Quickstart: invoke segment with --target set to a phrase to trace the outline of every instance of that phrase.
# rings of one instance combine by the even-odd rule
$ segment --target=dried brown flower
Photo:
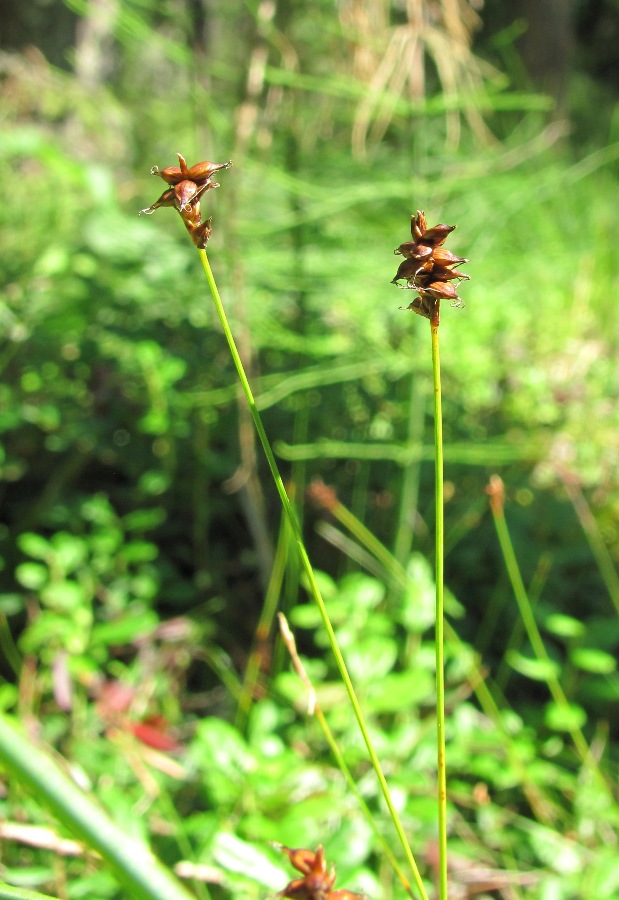
[[[179,166],[170,166],[161,170],[155,165],[151,170],[151,174],[161,177],[170,187],[165,190],[153,205],[140,211],[140,214],[152,214],[157,209],[164,206],[172,206],[177,209],[195,245],[199,248],[204,249],[212,232],[210,216],[205,222],[201,219],[200,199],[206,191],[221,186],[211,178],[216,172],[229,168],[232,164],[232,160],[221,164],[204,161],[188,167],[183,156],[177,152]]]
[[[308,498],[314,502],[317,506],[330,511],[334,510],[339,502],[336,492],[334,488],[325,484],[321,479],[317,478],[311,482],[307,490]]]
[[[442,246],[449,234],[457,227],[441,224],[428,228],[424,211],[417,211],[416,216],[411,216],[411,235],[413,239],[400,245],[393,253],[404,257],[392,282],[396,284],[401,281],[406,281],[405,285],[398,286],[417,291],[419,295],[407,308],[438,323],[440,303],[442,299],[450,300],[453,305],[462,305],[462,301],[451,282],[457,280],[469,280],[469,276],[455,270],[470,260],[457,256]]]
[[[328,870],[322,846],[319,846],[315,852],[307,849],[292,849],[280,844],[274,845],[286,854],[292,864],[304,876],[292,880],[278,896],[284,898],[291,898],[291,900],[363,900],[364,895],[343,889],[332,890],[336,879],[334,867]]]

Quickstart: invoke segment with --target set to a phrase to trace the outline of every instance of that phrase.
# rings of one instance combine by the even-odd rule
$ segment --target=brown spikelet
[[[161,170],[156,166],[152,167],[151,174],[159,176],[170,186],[153,205],[140,211],[140,214],[152,214],[157,209],[163,206],[173,206],[177,209],[194,244],[201,249],[205,248],[212,232],[210,217],[203,222],[200,205],[200,199],[206,191],[219,187],[218,183],[213,181],[212,177],[216,172],[227,169],[232,165],[232,160],[225,163],[199,162],[188,168],[185,158],[178,152],[179,165],[167,167]]]
[[[449,235],[457,227],[441,223],[429,229],[424,212],[418,210],[415,216],[411,216],[411,233],[413,240],[402,244],[393,252],[403,257],[392,283],[404,288],[417,291],[419,296],[412,301],[407,308],[437,323],[441,299],[449,300],[455,307],[463,305],[452,282],[460,280],[469,280],[470,276],[458,271],[458,267],[468,262],[466,258],[457,256],[442,246]]]

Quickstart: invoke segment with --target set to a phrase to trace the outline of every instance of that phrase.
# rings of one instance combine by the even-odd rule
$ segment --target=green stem
[[[308,715],[314,715],[320,726],[337,764],[344,776],[351,792],[355,797],[384,853],[406,892],[410,897],[414,897],[411,886],[396,858],[386,836],[381,832],[371,811],[353,777],[335,737],[320,707],[315,699],[316,692],[298,656],[295,639],[283,614],[279,612],[280,629],[285,645],[291,656],[294,668],[309,692],[313,700],[311,704],[313,711],[308,710]]]
[[[254,638],[254,644],[249,656],[234,722],[236,728],[241,731],[245,729],[255,690],[259,679],[262,656],[270,633],[282,587],[286,564],[289,535],[285,521],[283,520],[270,579],[267,588],[264,602]]]
[[[394,546],[394,555],[400,564],[405,566],[410,555],[413,543],[415,518],[417,515],[420,479],[421,460],[418,458],[410,460],[404,467],[404,474],[401,492],[398,528]],[[407,443],[410,447],[417,448],[423,446],[423,427],[425,415],[426,391],[422,378],[412,377],[407,434]]]
[[[413,875],[414,882],[423,900],[429,900],[418,868],[391,797],[389,789],[367,727],[355,692],[312,568],[292,505],[289,499],[259,413],[232,334],[205,249],[198,249],[209,287],[248,405],[285,513],[297,544],[302,566],[308,582],[308,588],[318,607],[326,634],[372,764],[380,785],[381,791]]]
[[[38,748],[15,730],[4,717],[0,717],[0,760],[19,782],[31,789],[71,830],[75,835],[100,854],[110,866],[130,896],[136,900],[158,900],[164,896],[167,900],[191,900],[191,895],[155,857],[146,846],[132,838],[116,826],[100,807],[82,791],[54,762],[49,755]],[[30,900],[26,894],[23,900]]]
[[[57,898],[42,894],[36,891],[29,889],[15,887],[2,882],[0,882],[0,900],[57,900]]]
[[[519,780],[537,818],[546,824],[551,824],[554,819],[550,803],[530,775],[513,738],[506,727],[505,721],[494,697],[487,684],[488,676],[482,670],[479,657],[476,655],[471,661],[467,677],[485,715],[492,721],[503,736],[509,764],[518,772]],[[372,543],[365,543],[367,529],[338,501],[331,510],[332,515],[346,526],[356,539],[371,552],[374,553],[376,540],[372,534]],[[396,584],[405,589],[412,585],[411,578],[406,570],[384,546],[380,558],[388,574]],[[467,647],[449,623],[445,621],[445,636],[458,653]]]
[[[530,600],[523,581],[509,532],[502,503],[490,502],[491,509],[499,543],[509,578],[516,600],[522,621],[532,648],[537,659],[549,662],[550,658],[538,627]],[[581,729],[572,725],[568,730],[581,762],[593,771],[600,784],[605,784],[604,779],[596,763]],[[550,675],[547,680],[548,689],[556,704],[566,710],[566,719],[569,715],[569,702],[556,676]]]
[[[436,664],[437,759],[438,799],[439,900],[447,900],[447,808],[445,728],[444,638],[444,516],[442,412],[438,320],[437,314],[431,321],[432,360],[433,366],[435,463],[435,489],[436,545],[435,551],[436,613],[435,642]]]
[[[580,486],[574,477],[566,472],[561,472],[562,481],[578,517],[609,594],[616,611],[619,612],[619,579],[613,560],[595,519],[590,509]]]

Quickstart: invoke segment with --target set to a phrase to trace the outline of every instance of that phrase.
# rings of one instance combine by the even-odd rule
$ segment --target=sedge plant
[[[469,261],[444,248],[443,244],[455,227],[441,224],[428,228],[424,211],[419,211],[411,219],[411,240],[400,245],[394,252],[404,258],[397,271],[392,283],[405,282],[404,288],[416,291],[418,296],[406,307],[430,321],[433,377],[435,472],[435,577],[436,591],[435,614],[435,653],[436,675],[438,836],[438,891],[440,900],[448,900],[447,863],[447,808],[444,659],[444,512],[443,467],[442,404],[439,344],[440,302],[445,298],[455,305],[463,305],[452,282],[461,279],[468,280],[469,276],[459,272],[457,267]]]
[[[436,538],[436,620],[435,635],[436,657],[437,761],[438,781],[438,884],[440,900],[447,900],[447,812],[446,799],[444,645],[444,591],[443,448],[439,341],[440,301],[446,298],[456,305],[461,303],[452,281],[469,278],[457,270],[467,260],[444,249],[443,244],[455,226],[439,225],[428,229],[425,213],[418,211],[411,221],[411,240],[400,245],[394,252],[404,257],[392,282],[406,281],[405,287],[416,291],[418,295],[407,308],[430,320],[433,371],[434,415]],[[413,880],[422,898],[428,899],[423,882],[394,805],[360,706],[305,547],[299,525],[282,479],[232,333],[206,251],[206,246],[211,233],[211,219],[202,220],[200,199],[207,190],[220,186],[211,179],[215,173],[230,166],[231,162],[221,164],[204,162],[188,167],[183,157],[178,153],[179,165],[160,170],[153,166],[152,174],[160,176],[169,186],[154,204],[141,212],[151,213],[161,206],[172,206],[177,209],[198,252],[222,328],[287,520],[297,546],[309,590],[318,607],[326,634],[390,814],[413,874]]]

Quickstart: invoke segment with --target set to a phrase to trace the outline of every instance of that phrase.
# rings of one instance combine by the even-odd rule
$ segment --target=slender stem
[[[56,900],[58,899],[46,894],[45,895],[33,890],[12,886],[0,881],[0,900]]]
[[[406,892],[409,896],[413,897],[411,885],[402,870],[385,835],[380,831],[370,809],[360,791],[347,764],[336,739],[316,699],[316,692],[310,679],[299,657],[294,636],[284,615],[278,612],[281,636],[289,652],[294,668],[309,692],[308,705],[308,715],[314,715],[320,726],[335,759],[349,786],[377,839],[381,843],[383,852],[394,870]]]
[[[549,662],[550,658],[538,627],[530,600],[519,567],[509,531],[502,501],[491,496],[490,505],[497,535],[509,578],[523,623],[532,648],[537,659]],[[605,784],[603,776],[590,749],[582,730],[575,725],[571,725],[568,730],[581,762],[593,771],[600,784]],[[550,674],[547,679],[547,685],[554,702],[565,710],[568,717],[570,703],[556,675]]]
[[[382,794],[411,869],[416,886],[423,900],[428,900],[428,896],[393,802],[377,755],[373,745],[351,680],[340,649],[312,568],[292,505],[289,499],[259,413],[232,334],[205,249],[198,249],[199,254],[222,328],[225,336],[275,484],[292,532],[297,544],[302,566],[308,582],[309,591],[317,604],[326,634],[372,764],[380,785]]]
[[[536,817],[545,824],[551,825],[554,820],[551,803],[545,795],[543,789],[536,784],[526,767],[512,735],[507,728],[498,705],[487,683],[489,679],[482,669],[478,654],[471,659],[467,678],[480,704],[482,711],[494,724],[504,738],[504,745],[509,764],[518,774],[524,792]],[[343,507],[339,500],[334,506],[329,508],[333,516],[348,528],[362,546],[374,554],[376,538],[372,535],[372,543],[366,543],[367,529],[355,519],[353,513]],[[383,551],[378,559],[385,565],[387,573],[400,587],[405,588],[412,584],[411,577],[405,568],[383,546]],[[446,638],[458,652],[467,647],[447,620],[444,624]]]
[[[606,586],[615,609],[619,612],[619,577],[610,553],[577,479],[570,472],[559,471],[564,486],[573,505],[601,574]]]
[[[254,638],[254,643],[247,664],[241,692],[234,721],[235,727],[242,731],[245,727],[260,674],[260,667],[265,647],[276,611],[284,577],[289,539],[289,534],[286,521],[283,519],[270,578]]]
[[[418,457],[405,464],[403,481],[401,493],[398,528],[394,546],[394,555],[400,564],[405,566],[412,549],[414,533],[414,522],[417,514],[420,479],[421,459]],[[412,377],[407,434],[407,443],[410,447],[417,448],[423,446],[423,429],[427,391],[425,383],[417,374]]]
[[[437,314],[431,321],[432,360],[433,366],[434,409],[436,547],[435,554],[436,610],[435,643],[436,663],[437,758],[438,800],[439,900],[447,900],[447,818],[446,803],[447,797],[446,774],[445,729],[444,638],[444,516],[442,412],[438,320]]]

